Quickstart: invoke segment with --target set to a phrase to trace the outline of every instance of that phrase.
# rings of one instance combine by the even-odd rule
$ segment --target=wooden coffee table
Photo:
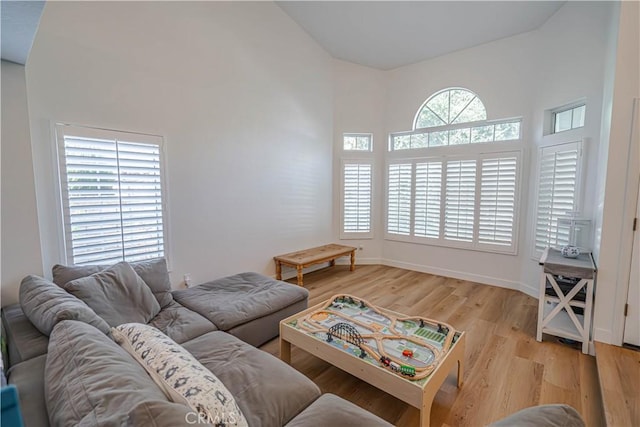
[[[280,358],[287,363],[291,364],[291,345],[294,345],[399,399],[419,409],[421,427],[428,427],[430,423],[430,412],[434,397],[453,368],[457,364],[457,386],[462,387],[464,355],[466,337],[464,332],[456,331],[449,325],[429,319],[405,315],[377,307],[357,297],[338,295],[326,301],[281,321],[280,326]],[[332,339],[327,341],[328,333],[332,335]],[[352,333],[358,331],[355,339]]]

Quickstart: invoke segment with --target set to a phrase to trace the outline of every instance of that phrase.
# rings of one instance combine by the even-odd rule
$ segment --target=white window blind
[[[345,163],[343,165],[343,234],[353,233],[364,234],[371,232],[371,210],[372,188],[372,167],[371,163]]]
[[[111,263],[121,261],[136,261],[164,256],[163,194],[161,168],[161,137],[59,125],[58,136],[65,238],[67,261],[78,265]]]
[[[444,235],[447,240],[455,240],[471,242],[473,238],[475,211],[476,160],[463,160],[459,161],[447,161],[446,184],[445,214]]]
[[[416,164],[415,185],[414,234],[418,236],[436,238],[440,237],[441,196],[442,188],[442,162],[438,161],[432,162],[421,162]]]
[[[489,244],[511,246],[514,239],[514,228],[516,197],[517,157],[500,157],[498,158],[486,158],[482,160],[481,190],[479,216],[479,242]]]
[[[390,164],[388,171],[388,192],[387,215],[387,232],[402,235],[409,235],[411,230],[411,202],[412,180],[412,163],[405,164]]]
[[[542,251],[546,246],[557,247],[563,246],[569,243],[568,231],[558,227],[558,218],[576,210],[577,204],[579,165],[579,160],[581,152],[581,144],[576,142],[541,148],[539,159],[538,196],[535,236],[535,248],[537,252]]]

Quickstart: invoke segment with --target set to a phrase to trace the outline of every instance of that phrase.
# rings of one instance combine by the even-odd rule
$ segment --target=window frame
[[[343,133],[342,138],[342,144],[341,146],[344,153],[373,153],[373,133]],[[369,147],[367,150],[349,149],[344,149],[344,139],[347,137],[367,137],[369,140]]]
[[[339,165],[340,169],[339,174],[339,197],[340,203],[338,224],[339,222],[339,240],[366,240],[373,239],[375,235],[375,218],[377,217],[375,205],[376,171],[374,153],[374,135],[370,132],[345,132],[341,134],[340,145],[340,149],[341,155]],[[369,232],[345,232],[344,227],[344,205],[345,199],[344,197],[345,183],[344,179],[345,165],[352,163],[369,164],[371,169],[370,204],[370,225]],[[353,136],[364,136],[368,137],[370,142],[369,146],[370,150],[348,150],[344,149],[344,138]]]
[[[484,111],[484,115],[485,119],[481,120],[477,120],[478,122],[485,121],[487,116],[486,108],[480,97],[475,92],[463,87],[447,87],[436,92],[431,95],[421,104],[416,113],[412,122],[414,130],[419,129],[429,129],[437,127],[443,127],[454,126],[459,124],[473,123],[477,121],[455,123],[450,123],[443,125],[418,128],[417,125],[421,112],[426,108],[437,114],[434,110],[430,108],[427,104],[440,95],[445,92],[450,92],[455,90],[468,92],[474,96],[474,97],[458,114],[454,120],[469,106],[474,99],[478,99],[482,106]],[[449,103],[449,113],[451,106]]]
[[[66,171],[66,159],[64,139],[69,134],[81,137],[103,139],[119,139],[125,142],[155,145],[159,146],[159,172],[161,191],[162,230],[163,242],[163,256],[169,265],[171,257],[170,251],[169,214],[168,203],[169,199],[167,183],[166,141],[163,136],[140,132],[109,129],[100,127],[52,121],[55,153],[54,160],[54,170],[57,176],[56,187],[58,206],[58,231],[60,252],[58,257],[63,264],[74,264],[71,241],[72,237],[67,225],[67,221],[70,215],[68,211],[68,203],[65,199],[68,189],[65,181]],[[98,265],[102,262],[98,260],[95,264],[82,264],[85,265]]]
[[[387,150],[389,153],[394,152],[410,152],[414,150],[433,149],[437,149],[443,147],[464,147],[475,146],[483,144],[494,144],[506,142],[514,143],[522,140],[522,117],[514,117],[510,118],[495,120],[486,120],[431,127],[414,129],[410,131],[399,131],[389,133]],[[472,143],[447,145],[428,147],[423,147],[403,149],[394,149],[393,138],[399,136],[403,136],[419,134],[429,134],[437,132],[464,129],[471,129],[479,127],[492,126],[515,122],[519,122],[519,133],[518,138],[506,140],[496,140]]]
[[[550,111],[551,115],[550,134],[561,134],[570,131],[584,128],[586,121],[586,101],[581,101],[553,109]],[[557,119],[557,115],[571,110],[571,115],[572,119],[570,128],[558,131],[556,129]],[[583,122],[582,126],[573,127],[573,119],[575,110],[581,107],[584,107],[584,113]]]
[[[342,158],[340,164],[341,164],[340,177],[340,240],[373,239],[373,227],[374,223],[373,218],[373,214],[374,208],[373,204],[374,194],[374,177],[375,170],[372,158]],[[370,196],[369,205],[369,231],[365,232],[349,232],[344,230],[345,200],[345,164],[365,164],[370,166],[370,187],[369,192]]]
[[[531,238],[531,259],[538,261],[542,255],[543,251],[537,249],[537,242],[536,238],[538,223],[538,215],[540,199],[540,186],[543,150],[554,149],[559,151],[561,146],[565,145],[576,144],[578,152],[578,158],[576,164],[576,175],[575,179],[576,183],[575,192],[574,211],[582,212],[584,200],[583,194],[584,178],[585,178],[584,171],[587,159],[585,153],[586,142],[584,138],[574,138],[576,137],[551,142],[540,145],[537,149],[535,184],[535,193],[533,219],[530,232]]]
[[[518,255],[519,230],[522,190],[522,175],[524,152],[522,148],[501,142],[496,149],[487,150],[486,147],[478,147],[484,144],[473,144],[461,146],[467,148],[476,147],[470,152],[461,152],[468,150],[455,150],[459,153],[452,153],[451,146],[427,148],[420,149],[422,156],[388,156],[385,162],[385,173],[384,236],[385,240],[434,246],[510,255]],[[482,160],[486,158],[506,157],[512,153],[516,158],[516,167],[512,243],[509,247],[479,242],[479,219],[481,186]],[[444,217],[446,209],[446,170],[444,166],[445,162],[458,160],[476,160],[474,207],[474,221],[472,242],[467,242],[445,239],[444,234]],[[441,161],[443,165],[441,183],[440,226],[439,239],[423,236],[415,236],[415,191],[416,181],[415,176],[416,164],[431,161]],[[410,162],[412,171],[411,186],[410,217],[410,230],[409,235],[389,233],[388,229],[389,211],[389,165],[394,164],[405,164]]]

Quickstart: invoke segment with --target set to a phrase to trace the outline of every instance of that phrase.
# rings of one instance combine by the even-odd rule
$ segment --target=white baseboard
[[[539,289],[537,285],[532,285],[517,281],[512,281],[490,276],[481,275],[438,267],[418,264],[409,263],[401,261],[379,258],[356,258],[356,265],[383,265],[431,274],[489,285],[520,291],[538,300]],[[283,267],[283,281],[297,276],[295,269],[287,268]],[[328,263],[320,264],[304,269],[304,274],[327,267]],[[335,264],[342,265],[349,265],[351,261],[347,258],[337,259]]]
[[[527,283],[521,282],[520,281],[520,286],[519,290],[524,293],[536,299],[540,298],[539,297],[539,286],[533,286]]]
[[[383,259],[382,262],[385,265],[426,273],[447,277],[501,287],[516,290],[520,290],[521,286],[521,282],[506,280],[494,277],[475,274],[453,270],[445,269],[439,267],[409,263],[395,260]]]

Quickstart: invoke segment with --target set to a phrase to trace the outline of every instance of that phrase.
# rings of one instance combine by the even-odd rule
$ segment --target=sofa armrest
[[[29,320],[22,310],[20,304],[15,304],[2,308],[2,324],[3,328],[6,333],[6,340],[8,351],[9,367],[19,363],[47,353],[49,338],[38,330]]]

